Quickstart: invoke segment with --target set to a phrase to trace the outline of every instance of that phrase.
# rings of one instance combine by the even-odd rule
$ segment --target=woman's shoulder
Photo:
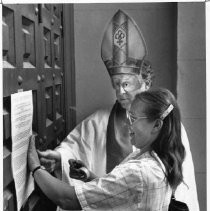
[[[165,177],[165,168],[162,162],[158,156],[157,155],[157,154],[152,151],[153,152],[147,152],[141,155],[140,153],[138,156],[138,153],[132,155],[135,155],[129,157],[131,158],[124,163],[127,168],[138,169],[139,172],[140,170],[143,177],[147,177],[152,175],[156,177],[157,176],[162,178]]]

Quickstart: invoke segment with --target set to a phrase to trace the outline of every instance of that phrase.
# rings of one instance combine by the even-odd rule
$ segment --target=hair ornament
[[[167,117],[169,113],[173,110],[174,107],[171,103],[168,108],[164,111],[160,118],[163,120],[164,118],[165,120],[166,115]]]

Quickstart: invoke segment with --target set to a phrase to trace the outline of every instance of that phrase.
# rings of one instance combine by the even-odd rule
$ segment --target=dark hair
[[[151,147],[157,154],[163,163],[166,169],[166,177],[172,189],[176,189],[177,186],[183,181],[182,166],[185,156],[185,149],[182,143],[181,136],[181,120],[179,108],[177,104],[176,100],[172,93],[168,89],[158,88],[154,89],[152,88],[149,90],[136,95],[135,102],[139,102],[136,100],[140,100],[148,105],[145,108],[144,112],[150,121],[151,120],[159,119],[164,112],[169,106],[171,103],[174,107],[173,109],[163,120],[163,124],[160,132],[156,140],[152,143]]]

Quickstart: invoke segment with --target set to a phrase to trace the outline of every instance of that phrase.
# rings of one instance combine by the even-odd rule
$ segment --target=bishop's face
[[[130,107],[132,102],[134,99],[136,94],[146,90],[146,85],[142,78],[138,75],[130,74],[116,74],[111,77],[112,83],[112,85],[115,90],[117,99],[121,106],[126,109],[129,110]]]

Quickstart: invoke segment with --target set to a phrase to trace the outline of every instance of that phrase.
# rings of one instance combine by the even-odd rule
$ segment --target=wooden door
[[[12,5],[2,5],[2,12],[3,54],[3,142],[3,165],[4,171],[3,175],[4,193],[4,210],[12,211],[17,209],[15,199],[15,194],[14,183],[11,170],[11,122],[10,118],[11,108],[11,102],[10,98],[11,94],[21,91],[32,90],[34,111],[33,112],[33,125],[32,123],[33,132],[36,136],[36,144],[38,148],[42,150],[51,149],[57,146],[63,139],[66,135],[66,125],[68,122],[66,118],[66,113],[68,113],[64,106],[67,100],[65,89],[65,81],[63,53],[63,5],[59,4],[30,4],[18,5],[14,4]],[[54,210],[55,206],[45,198],[41,192],[36,190],[30,197],[28,201],[21,210]]]

